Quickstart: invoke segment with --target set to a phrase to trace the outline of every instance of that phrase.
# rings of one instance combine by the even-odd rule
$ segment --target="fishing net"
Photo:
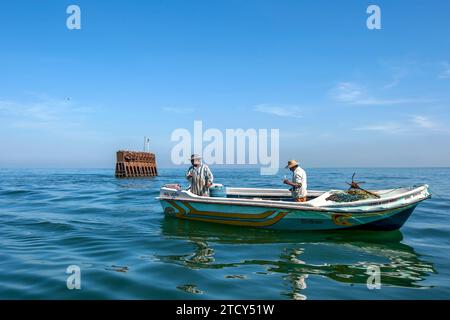
[[[327,197],[326,200],[340,203],[347,202],[353,202],[362,200],[376,198],[372,195],[367,193],[360,190],[355,189],[351,189],[347,191],[336,192]]]
[[[353,202],[368,199],[373,199],[380,198],[379,194],[363,189],[358,185],[365,182],[357,182],[354,180],[356,173],[352,174],[352,179],[351,183],[346,182],[351,188],[346,191],[338,191],[333,193],[328,197],[326,199],[327,201],[331,201],[339,203],[346,202]]]

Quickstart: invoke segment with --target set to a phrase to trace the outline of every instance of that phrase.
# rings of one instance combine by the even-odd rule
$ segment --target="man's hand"
[[[207,188],[210,188],[212,185],[212,183],[210,182],[207,183]]]
[[[187,179],[189,179],[193,177],[192,173],[190,173],[187,175]]]
[[[289,181],[291,180],[285,179],[284,178],[283,183],[296,188],[301,188],[302,184],[300,183],[296,183]]]

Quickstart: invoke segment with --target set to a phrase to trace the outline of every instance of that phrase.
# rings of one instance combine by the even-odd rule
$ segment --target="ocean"
[[[358,179],[366,181],[364,187],[372,189],[429,184],[433,197],[420,205],[402,228],[393,232],[355,231],[323,232],[288,232],[215,225],[206,223],[183,221],[165,217],[157,199],[160,186],[166,183],[185,183],[183,169],[160,169],[160,176],[152,178],[116,179],[113,170],[85,169],[0,169],[0,299],[309,299],[450,299],[450,168],[403,168],[307,169],[309,189],[344,189],[354,171]],[[213,167],[215,182],[230,186],[253,187],[283,187],[280,180],[289,173],[281,170],[277,176],[260,176],[257,169],[218,169]],[[68,266],[76,266],[80,272],[80,289],[68,290]],[[368,266],[378,266],[380,273],[380,289],[368,289]]]

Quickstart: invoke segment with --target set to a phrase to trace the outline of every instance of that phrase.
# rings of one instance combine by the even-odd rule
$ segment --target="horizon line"
[[[308,167],[310,166],[301,167],[308,169],[384,169],[412,169],[417,168],[446,169],[450,169],[450,165],[446,166],[314,166]],[[113,170],[114,172],[115,168],[113,167],[0,167],[0,170]],[[250,166],[246,167],[244,166],[232,167],[219,165],[213,168],[218,169],[222,169],[231,170],[235,169],[239,170],[252,169],[259,169],[262,167],[256,166]],[[184,166],[160,167],[156,169],[182,169],[187,167],[188,165]],[[279,167],[280,171],[286,169],[285,167]]]

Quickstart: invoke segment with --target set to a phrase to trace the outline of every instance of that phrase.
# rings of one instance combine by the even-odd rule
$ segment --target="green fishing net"
[[[361,190],[353,189],[351,189],[347,191],[336,192],[327,197],[326,200],[340,203],[349,202],[353,202],[368,199],[375,198],[375,197]]]

